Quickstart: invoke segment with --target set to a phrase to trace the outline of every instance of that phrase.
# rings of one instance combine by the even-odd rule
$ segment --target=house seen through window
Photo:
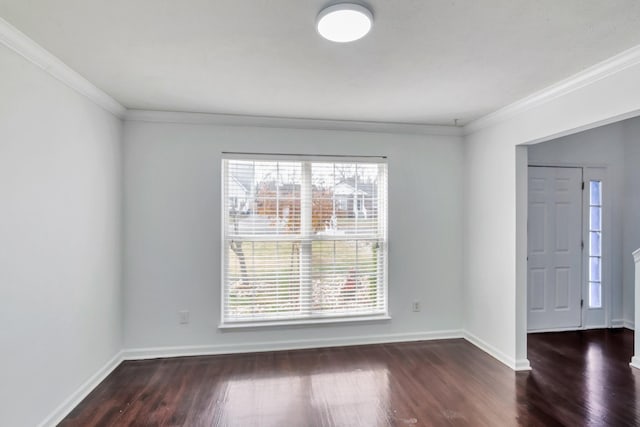
[[[223,324],[325,319],[356,318],[360,316],[385,315],[387,310],[386,274],[387,252],[387,166],[382,159],[349,161],[270,159],[254,159],[242,157],[223,160],[224,219],[223,224]]]

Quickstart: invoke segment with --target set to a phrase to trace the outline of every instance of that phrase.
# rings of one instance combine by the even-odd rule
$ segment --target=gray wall
[[[7,426],[30,426],[37,425],[119,352],[122,341],[120,268],[121,204],[121,121],[103,110],[6,47],[0,46],[0,243],[0,343],[0,424]]]
[[[634,303],[634,282],[635,267],[632,252],[640,247],[640,118],[624,121],[624,142],[625,146],[624,177],[624,226],[622,247],[623,269],[623,280],[624,284],[623,297],[623,306],[624,318],[631,323],[635,320]]]
[[[634,269],[631,252],[640,246],[640,202],[640,176],[637,171],[640,164],[640,119],[635,118],[582,132],[543,143],[529,146],[529,164],[560,165],[606,166],[607,172],[605,193],[611,202],[610,222],[611,232],[609,244],[611,249],[610,268],[610,284],[612,292],[612,310],[611,319],[616,327],[622,324],[631,325],[634,319],[633,305]]]
[[[327,342],[383,336],[411,338],[411,334],[456,330],[462,327],[461,296],[462,217],[462,145],[460,137],[404,135],[398,134],[217,126],[213,125],[156,123],[131,121],[125,123],[125,347],[129,349],[172,346],[222,346],[231,351],[249,343],[257,343],[256,348],[267,348],[275,342],[286,342],[290,347],[310,338]],[[285,327],[223,332],[217,328],[220,319],[221,245],[221,151],[364,155],[387,155],[389,164],[389,304],[392,320],[379,323],[303,327]],[[191,324],[179,325],[177,311],[185,309],[191,312]],[[422,301],[422,311],[416,314],[410,310],[413,299]]]
[[[640,84],[640,64],[629,62],[623,67],[597,67],[587,80],[582,75],[529,97],[484,118],[465,126],[465,225],[464,290],[465,332],[487,351],[504,361],[526,369],[528,363],[526,355],[526,191],[520,191],[519,178],[527,174],[526,148],[521,145],[547,140],[637,115],[640,110],[640,99],[637,95]]]

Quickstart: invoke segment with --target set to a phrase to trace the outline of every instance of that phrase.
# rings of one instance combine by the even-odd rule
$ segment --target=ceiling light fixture
[[[331,41],[342,43],[354,41],[363,37],[370,31],[373,20],[373,16],[370,10],[361,5],[346,3],[334,5],[326,8],[321,11],[317,18],[317,31],[323,37]]]

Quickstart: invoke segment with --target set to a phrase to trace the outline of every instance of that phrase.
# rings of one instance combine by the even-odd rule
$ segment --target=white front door
[[[528,331],[580,328],[582,323],[581,309],[582,257],[582,168],[546,167],[529,167],[528,188]]]

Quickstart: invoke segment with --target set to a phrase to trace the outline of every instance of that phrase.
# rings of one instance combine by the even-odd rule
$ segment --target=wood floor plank
[[[640,426],[640,372],[628,366],[633,349],[633,332],[619,329],[529,335],[528,342],[532,372],[515,373],[464,340],[450,340],[217,356],[175,358],[124,362],[112,373],[62,421],[61,426],[265,426],[327,427],[332,426],[597,426]]]

